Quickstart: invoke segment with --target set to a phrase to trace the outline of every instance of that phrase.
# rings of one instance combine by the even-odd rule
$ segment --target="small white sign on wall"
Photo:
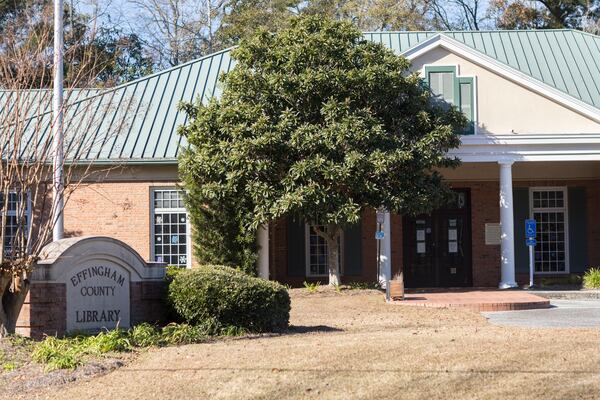
[[[485,245],[501,245],[501,232],[500,223],[485,223]]]

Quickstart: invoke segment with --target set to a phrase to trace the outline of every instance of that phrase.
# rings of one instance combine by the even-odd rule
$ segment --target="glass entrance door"
[[[437,210],[429,215],[422,215],[414,218],[405,217],[403,221],[404,245],[404,279],[407,287],[462,287],[472,285],[471,255],[470,199],[468,190],[456,190],[456,200],[445,208]]]

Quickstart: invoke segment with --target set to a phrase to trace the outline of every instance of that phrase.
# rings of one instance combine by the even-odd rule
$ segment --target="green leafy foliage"
[[[335,247],[336,237],[344,226],[358,222],[363,209],[383,207],[402,214],[416,214],[426,212],[446,201],[451,193],[437,172],[439,168],[457,166],[457,160],[447,157],[446,152],[459,144],[458,133],[466,122],[462,114],[452,108],[441,107],[434,102],[419,76],[409,73],[409,61],[381,45],[364,40],[360,31],[351,24],[320,17],[304,17],[291,20],[290,27],[275,34],[262,30],[231,52],[237,62],[235,67],[222,78],[222,96],[205,104],[199,102],[183,105],[189,116],[189,122],[179,130],[189,144],[180,157],[180,175],[189,194],[187,200],[196,234],[196,249],[200,257],[215,258],[222,257],[230,266],[234,257],[240,260],[252,253],[256,229],[262,224],[292,215],[327,226],[328,241]]]
[[[175,277],[180,273],[185,270],[185,268],[177,265],[169,265],[166,267],[165,276],[165,281],[168,283],[172,282]]]
[[[238,268],[250,275],[256,275],[256,241],[255,230],[244,228],[250,223],[250,215],[247,211],[252,207],[246,197],[233,194],[220,196],[215,198],[207,198],[204,191],[204,187],[191,180],[191,176],[188,175],[182,179],[188,179],[185,186],[187,190],[184,198],[190,214],[190,221],[193,227],[192,232],[192,244],[196,262],[200,264],[225,265]]]
[[[371,281],[373,282],[352,282],[348,284],[349,289],[354,290],[381,290],[382,288],[380,283],[376,281]]]
[[[590,289],[600,289],[600,268],[589,268],[585,273],[583,277],[583,284],[585,288]]]
[[[53,336],[49,336],[34,345],[32,356],[33,360],[46,365],[47,370],[62,369],[72,369],[82,364],[86,357],[91,356],[97,356],[111,352],[120,352],[129,351],[133,349],[128,331],[119,329],[103,332],[93,336],[79,335],[74,337],[64,338],[58,338]]]
[[[307,289],[308,293],[316,293],[321,285],[321,282],[310,282],[304,281],[303,284],[303,286]]]
[[[95,335],[79,335],[71,337],[61,338],[50,336],[32,345],[32,360],[45,365],[47,370],[64,369],[72,369],[85,363],[88,358],[101,356],[108,353],[128,352],[138,348],[143,348],[155,346],[182,345],[202,342],[216,336],[237,336],[247,334],[246,330],[238,327],[230,326],[223,326],[213,321],[208,321],[202,324],[194,325],[172,323],[160,328],[146,323],[140,324],[128,330],[118,329],[102,332]],[[0,362],[5,370],[13,368],[14,362],[5,362],[0,354]]]
[[[290,300],[287,290],[280,284],[249,276],[242,272],[226,266],[201,266],[178,275],[169,286],[169,299],[174,309],[186,323],[196,326],[212,326],[216,329],[235,329],[227,327],[234,327],[253,332],[266,332],[283,330],[287,328],[289,322]]]

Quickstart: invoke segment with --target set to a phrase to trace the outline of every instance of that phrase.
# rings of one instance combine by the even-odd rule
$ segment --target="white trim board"
[[[452,149],[448,152],[448,156],[455,156],[464,162],[537,161],[600,161],[600,134],[541,135],[533,134],[485,135],[479,135],[461,136],[461,144],[458,149]]]
[[[411,61],[435,48],[441,47],[462,57],[482,67],[492,71],[505,78],[531,90],[543,96],[595,121],[600,123],[600,110],[559,90],[490,57],[454,39],[447,36],[442,33],[438,34],[407,50],[401,54]]]

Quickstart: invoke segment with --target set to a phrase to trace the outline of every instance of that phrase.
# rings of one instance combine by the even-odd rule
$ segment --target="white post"
[[[53,122],[52,126],[53,142],[53,214],[55,219],[53,229],[53,241],[62,239],[64,235],[63,211],[64,203],[63,194],[64,190],[63,169],[63,15],[64,9],[62,0],[54,0],[54,60],[53,71],[54,75],[53,96]]]
[[[387,281],[391,280],[391,218],[389,212],[384,212],[384,218],[383,227],[384,237],[381,241],[380,245],[381,247],[380,266],[381,266],[378,279],[380,284],[384,289],[387,285]]]
[[[258,254],[258,276],[263,279],[268,280],[269,278],[269,228],[268,224],[260,226],[258,230],[258,247],[259,245]]]
[[[531,289],[534,285],[534,246],[528,246],[529,248],[529,257],[530,277],[530,281],[529,286]]]
[[[501,281],[499,285],[501,289],[513,288],[517,286],[515,279],[514,233],[513,201],[512,178],[512,161],[500,161],[500,214],[501,236]]]

